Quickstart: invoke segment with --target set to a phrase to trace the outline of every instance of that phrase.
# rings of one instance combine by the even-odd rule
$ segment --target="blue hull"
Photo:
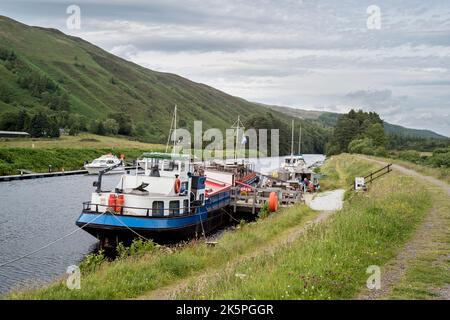
[[[170,217],[161,217],[133,216],[107,213],[102,215],[94,211],[84,210],[75,224],[103,242],[107,242],[116,244],[120,242],[128,243],[139,235],[145,238],[154,240],[158,242],[167,242],[176,241],[202,236],[203,230],[207,234],[216,230],[225,224],[230,222],[230,217],[226,214],[224,210],[230,203],[230,193],[226,192],[214,196],[206,201],[204,206],[196,209],[195,214],[168,216]]]

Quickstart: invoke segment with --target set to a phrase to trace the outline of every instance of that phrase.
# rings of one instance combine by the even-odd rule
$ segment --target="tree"
[[[119,125],[116,120],[112,119],[108,119],[103,123],[104,129],[106,134],[110,134],[115,135],[118,133],[119,129]]]
[[[25,109],[21,109],[18,113],[16,126],[16,130],[19,131],[28,131],[28,130],[30,123],[30,117],[28,113]]]
[[[16,131],[17,129],[18,118],[19,116],[17,112],[7,112],[3,114],[2,113],[0,120],[0,128],[1,130],[12,131]]]
[[[372,145],[376,147],[380,147],[384,148],[387,143],[387,138],[384,132],[383,122],[379,116],[379,115],[374,112],[364,112],[361,110],[356,111],[352,109],[350,112],[339,117],[334,130],[330,143],[331,147],[329,147],[327,152],[337,153],[350,151],[348,148],[353,147],[351,152],[355,152],[355,148],[360,151],[363,147],[367,150],[367,146],[362,146],[368,143],[368,140],[364,140],[365,137],[372,141]],[[351,145],[350,145],[354,140],[359,140]]]
[[[105,130],[104,125],[102,121],[99,121],[98,123],[97,130],[96,134],[101,135],[105,135],[106,131]]]
[[[116,113],[110,114],[108,118],[116,120],[119,125],[119,128],[118,133],[122,135],[126,135],[128,136],[132,134],[133,128],[133,124],[130,115],[124,112],[118,112]]]
[[[374,145],[378,147],[385,147],[387,144],[388,139],[387,138],[386,134],[385,134],[383,125],[379,123],[376,123],[369,126],[365,134],[366,137],[370,138],[373,142]]]
[[[30,132],[29,132],[32,137],[43,137],[48,135],[49,121],[47,116],[44,112],[40,111],[34,115],[31,119],[30,124]]]
[[[0,88],[0,101],[3,101],[5,103],[10,103],[11,101],[12,96],[11,92],[8,87],[1,85]]]

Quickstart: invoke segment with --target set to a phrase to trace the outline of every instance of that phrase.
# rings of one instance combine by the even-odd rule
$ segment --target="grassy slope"
[[[288,299],[295,298],[320,299],[325,298],[338,299],[355,297],[367,279],[366,268],[371,265],[382,265],[392,258],[408,239],[431,205],[428,192],[418,189],[413,179],[393,173],[379,180],[369,192],[349,197],[343,210],[329,221],[312,229],[292,244],[267,256],[262,254],[250,259],[239,261],[245,253],[255,251],[277,237],[286,237],[292,228],[304,224],[315,215],[303,206],[295,207],[258,222],[249,224],[233,232],[227,232],[216,248],[209,248],[201,243],[194,243],[171,252],[155,248],[149,254],[125,258],[114,262],[104,263],[95,271],[83,274],[81,291],[70,291],[60,282],[41,289],[11,294],[10,298],[54,299],[85,298],[131,298],[173,283],[178,280],[209,272],[211,268],[221,271],[215,279],[203,283],[200,292],[194,287],[179,294],[179,298],[207,299],[212,298],[234,298],[238,299],[253,298]],[[323,169],[328,176],[330,186],[346,186],[351,176],[372,170],[377,166],[347,155],[332,158]],[[231,268],[225,269],[231,259],[238,260]]]
[[[82,134],[76,137],[66,136],[54,140],[48,139],[14,139],[10,140],[6,139],[0,140],[0,175],[10,175],[19,174],[18,169],[24,169],[36,172],[46,172],[51,164],[55,171],[63,169],[68,170],[80,169],[83,165],[84,161],[90,161],[103,154],[111,152],[117,155],[125,154],[127,160],[135,159],[141,155],[144,151],[160,151],[164,150],[164,146],[155,144],[148,144],[119,138],[98,136],[89,134]]]

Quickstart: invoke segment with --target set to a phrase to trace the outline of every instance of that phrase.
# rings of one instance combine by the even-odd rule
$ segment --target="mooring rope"
[[[201,225],[204,238],[206,244],[207,240],[207,239],[205,231],[203,224],[203,222],[201,214],[200,215],[200,221]]]
[[[221,208],[222,212],[223,211],[228,215],[235,221],[239,223],[240,223],[240,221],[233,217],[230,213],[225,210],[226,209]]]
[[[5,266],[23,259],[28,257],[43,250],[60,241],[70,236],[83,229],[105,214],[106,213],[102,213],[102,214],[98,216],[90,222],[86,224],[55,240],[31,252],[17,258],[11,260],[5,263],[0,264],[0,268]]]
[[[125,224],[119,219],[118,218],[114,213],[110,212],[115,219],[125,227],[135,234],[139,237],[143,238],[144,240],[149,241],[149,239],[143,236],[134,230],[129,227]]]

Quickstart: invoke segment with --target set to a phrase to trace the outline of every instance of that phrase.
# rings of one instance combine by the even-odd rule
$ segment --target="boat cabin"
[[[144,158],[138,161],[140,167],[144,169],[143,173],[124,174],[113,192],[108,192],[92,193],[91,204],[100,204],[104,211],[111,210],[110,197],[116,197],[124,200],[120,207],[115,206],[115,212],[119,211],[123,215],[157,217],[179,216],[189,214],[193,208],[204,205],[205,199],[205,178],[200,176],[194,176],[192,173],[192,166],[189,158],[181,156],[175,156],[168,154],[153,153],[146,154]]]

